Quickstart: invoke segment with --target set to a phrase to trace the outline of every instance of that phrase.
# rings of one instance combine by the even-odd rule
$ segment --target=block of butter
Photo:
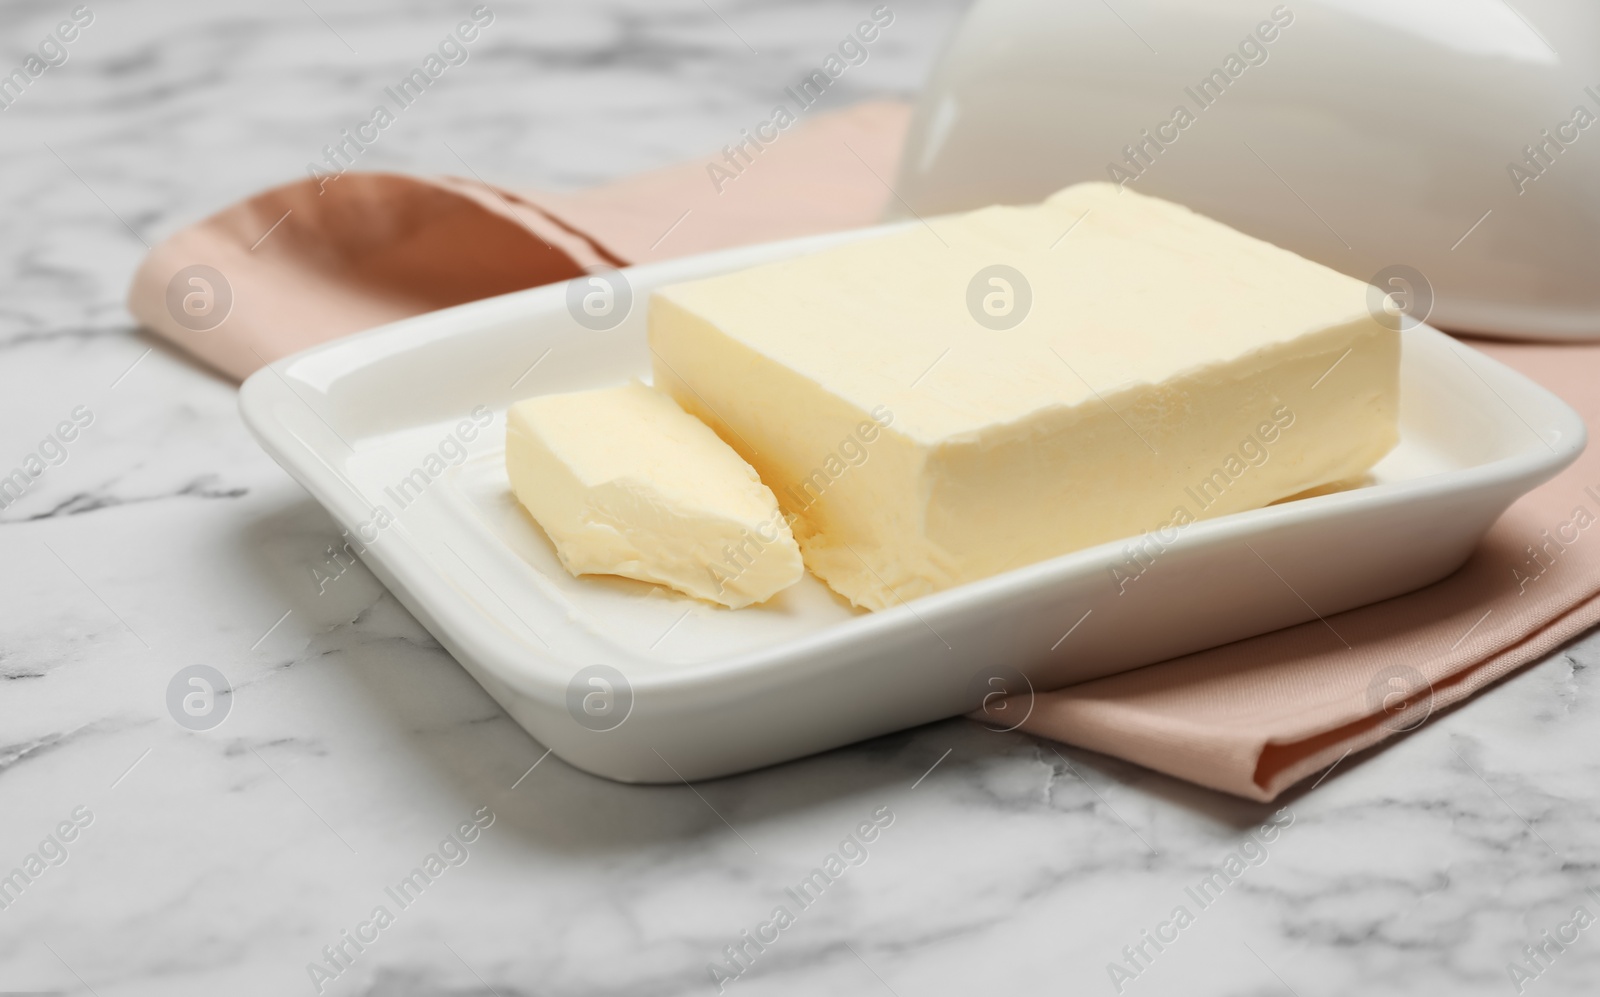
[[[896,233],[730,274],[664,287],[651,297],[649,323],[656,385],[714,428],[755,467],[789,513],[808,567],[854,604],[875,609],[1099,543],[1155,531],[1180,530],[1195,520],[1255,508],[1315,487],[1360,476],[1397,443],[1399,334],[1369,311],[1367,285],[1175,205],[1102,182],[1069,187],[1034,207],[996,207],[923,221]]]
[[[665,585],[696,597],[735,608],[765,601],[803,576],[803,564],[791,530],[772,493],[747,462],[698,420],[684,412],[672,399],[637,382],[614,388],[529,398],[511,406],[507,416],[506,468],[516,496],[553,541],[562,564],[573,574],[613,574]]]

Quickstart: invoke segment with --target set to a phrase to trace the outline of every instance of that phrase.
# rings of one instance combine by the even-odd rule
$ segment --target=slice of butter
[[[506,466],[516,496],[553,541],[562,564],[573,574],[613,574],[668,586],[690,595],[735,608],[765,601],[803,576],[803,564],[792,533],[772,494],[748,463],[670,398],[636,381],[622,387],[530,398],[512,405],[508,412]]]
[[[1069,187],[1036,206],[998,207],[913,223],[901,232],[727,275],[669,286],[652,295],[649,320],[656,384],[713,427],[755,467],[789,513],[808,567],[851,602],[874,609],[1099,543],[1159,530],[1163,539],[1195,520],[1253,508],[1366,471],[1397,443],[1399,335],[1369,312],[1367,285],[1167,202],[1100,182]]]

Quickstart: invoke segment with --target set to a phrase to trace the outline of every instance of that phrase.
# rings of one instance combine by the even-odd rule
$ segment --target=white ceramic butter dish
[[[987,688],[985,677],[1014,668],[1040,690],[1117,672],[1345,610],[1427,585],[1458,567],[1509,503],[1574,460],[1586,441],[1581,419],[1559,399],[1523,376],[1424,325],[1403,333],[1401,444],[1375,468],[1372,485],[1196,523],[1183,531],[1121,595],[1111,568],[1126,568],[1125,543],[1100,545],[874,613],[857,612],[810,575],[766,604],[732,611],[625,578],[569,576],[544,534],[513,498],[503,465],[504,411],[510,403],[530,395],[603,386],[650,375],[644,303],[652,287],[771,261],[891,230],[892,226],[727,251],[621,271],[632,291],[627,317],[611,329],[589,329],[572,317],[589,284],[547,286],[431,313],[313,348],[256,373],[242,386],[241,412],[262,446],[357,538],[368,538],[364,562],[530,734],[573,765],[613,779],[643,782],[706,778],[746,770],[969,711]],[[461,463],[439,458],[442,439],[472,435]],[[475,420],[488,426],[462,435],[460,423]]]

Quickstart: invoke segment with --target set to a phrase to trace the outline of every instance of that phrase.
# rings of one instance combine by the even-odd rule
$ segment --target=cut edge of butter
[[[662,585],[703,600],[736,609],[765,601],[802,578],[805,569],[787,518],[753,468],[709,428],[666,395],[636,381],[618,387],[535,397],[513,404],[507,412],[506,469],[516,497],[550,538],[563,565],[572,575],[611,574]]]

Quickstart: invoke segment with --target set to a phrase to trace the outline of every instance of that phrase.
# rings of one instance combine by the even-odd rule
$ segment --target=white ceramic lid
[[[1600,339],[1600,5],[1590,0],[1093,0],[977,0],[950,44],[917,108],[896,188],[899,213],[935,214],[999,203],[1031,203],[1074,181],[1116,178],[1145,193],[1168,198],[1409,299],[1414,316],[1453,330],[1513,338]]]

